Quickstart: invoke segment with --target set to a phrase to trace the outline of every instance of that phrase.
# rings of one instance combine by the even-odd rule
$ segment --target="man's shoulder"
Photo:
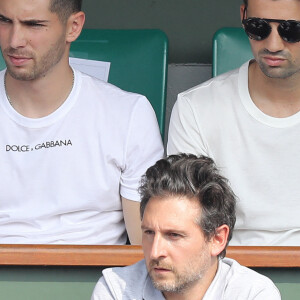
[[[137,93],[126,91],[110,83],[84,73],[78,70],[76,70],[76,72],[81,79],[81,87],[85,92],[89,92],[89,91],[97,93],[104,95],[109,96],[112,98],[121,99],[125,98],[132,99],[137,100],[135,99],[145,98],[144,96]],[[86,88],[89,87],[89,89]]]
[[[265,297],[265,299],[280,300],[280,294],[277,288],[273,282],[267,277],[253,270],[241,265],[237,261],[227,258],[225,258],[220,262],[228,267],[229,265],[229,270],[226,277],[226,282],[225,295],[227,295],[226,299],[230,299],[231,296],[234,300],[233,294],[240,295],[240,296],[244,295],[248,297],[247,299],[256,299],[257,296],[257,295],[261,296],[257,299],[264,299],[262,298]]]
[[[237,93],[238,89],[239,81],[240,74],[245,74],[248,68],[248,63],[246,63],[239,68],[225,73],[217,76],[206,81],[183,92],[179,94],[178,99],[181,100],[187,100],[192,103],[199,103],[199,101],[204,102],[208,100],[210,101],[214,99],[220,102],[220,98],[233,94]]]
[[[111,268],[106,269],[102,271],[103,277],[99,281],[94,291],[94,295],[105,292],[114,295],[116,299],[137,299],[134,297],[139,297],[143,294],[144,284],[146,281],[148,273],[146,267],[145,262],[146,261],[142,260],[137,263],[133,265],[125,267],[121,267]]]
[[[119,118],[120,113],[123,119],[129,118],[136,113],[141,111],[143,115],[148,114],[153,115],[153,110],[151,104],[145,96],[132,92],[125,91],[118,87],[110,83],[101,80],[76,70],[76,84],[83,108],[83,109],[93,107],[96,112],[103,111],[106,113],[111,113]]]
[[[111,278],[113,277],[118,280],[129,279],[137,279],[141,280],[142,278],[146,278],[148,273],[147,270],[144,259],[132,265],[124,267],[120,267],[110,268],[103,270],[103,276],[106,278]]]

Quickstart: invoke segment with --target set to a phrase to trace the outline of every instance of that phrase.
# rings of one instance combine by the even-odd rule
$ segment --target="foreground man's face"
[[[212,264],[211,249],[211,242],[206,241],[202,230],[195,221],[201,214],[200,206],[196,199],[189,199],[185,197],[172,196],[164,198],[151,198],[146,206],[142,222],[142,229],[143,235],[142,244],[148,271],[154,285],[158,289],[165,293],[177,293],[189,288],[199,283],[210,269]]]

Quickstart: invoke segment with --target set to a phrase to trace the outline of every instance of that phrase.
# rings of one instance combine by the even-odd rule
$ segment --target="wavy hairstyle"
[[[170,196],[184,196],[188,198],[195,198],[199,200],[201,210],[201,214],[196,221],[203,231],[206,239],[209,240],[214,236],[218,227],[225,224],[229,226],[229,234],[226,246],[223,251],[218,256],[223,258],[226,254],[226,248],[231,238],[236,219],[235,211],[236,203],[236,198],[228,183],[228,180],[220,174],[213,160],[205,156],[198,157],[190,154],[180,154],[178,155],[172,155],[164,159],[159,160],[156,164],[148,169],[142,178],[139,190],[141,197],[140,214],[142,219],[148,202],[153,197],[157,197],[162,198]]]

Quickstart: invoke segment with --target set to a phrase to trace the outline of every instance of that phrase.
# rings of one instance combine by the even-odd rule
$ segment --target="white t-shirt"
[[[189,90],[179,95],[172,113],[169,131],[168,154],[182,152],[207,155],[214,159],[224,176],[228,178],[234,191],[238,197],[237,208],[237,221],[231,245],[294,245],[300,246],[300,186],[299,181],[300,159],[300,112],[290,117],[284,118],[275,118],[265,114],[257,108],[250,97],[248,89],[248,62],[239,69],[219,76]]]
[[[22,116],[9,105],[4,89],[4,71],[0,73],[0,236],[0,243],[44,243],[67,244],[125,244],[126,238],[120,195],[130,200],[139,201],[138,187],[140,179],[148,167],[152,165],[163,156],[163,147],[155,114],[148,100],[143,96],[123,91],[116,87],[74,70],[75,76],[74,86],[67,100],[53,113],[43,118],[33,119]]]
[[[219,260],[218,270],[213,280],[205,294],[202,300],[281,300],[280,294],[277,288],[270,279],[252,270],[240,265],[234,260],[227,258]],[[128,267],[109,268],[102,271],[103,275],[96,285],[91,300],[161,300],[165,299],[160,291],[155,289],[148,274],[144,260]]]

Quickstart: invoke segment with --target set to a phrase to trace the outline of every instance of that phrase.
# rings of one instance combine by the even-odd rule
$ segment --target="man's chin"
[[[290,69],[279,66],[270,66],[260,62],[259,65],[262,72],[266,77],[276,79],[285,79],[290,77],[296,73],[298,72],[293,69]]]
[[[15,80],[26,81],[30,81],[36,78],[35,77],[30,73],[23,70],[15,70],[17,71],[10,69],[12,68],[7,67],[7,71],[11,77],[15,79]]]
[[[169,273],[165,274],[159,274],[151,272],[149,274],[154,287],[159,290],[163,292],[166,291],[170,291],[174,290],[175,282],[174,278],[172,278],[172,274]]]
[[[158,290],[162,292],[173,292],[174,290],[174,282],[173,282],[169,280],[164,280],[152,279],[153,286]]]

